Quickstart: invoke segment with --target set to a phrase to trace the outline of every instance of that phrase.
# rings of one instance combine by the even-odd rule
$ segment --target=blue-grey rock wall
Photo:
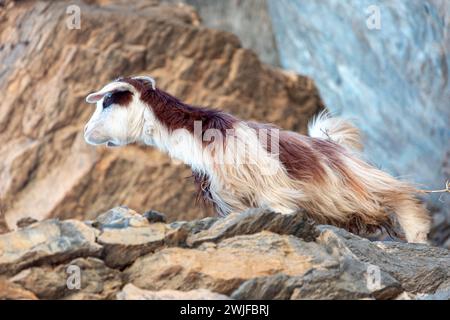
[[[309,76],[315,80],[326,106],[335,113],[354,118],[365,135],[366,155],[373,163],[395,175],[420,184],[425,188],[441,188],[450,175],[449,169],[450,147],[450,88],[449,77],[450,55],[450,1],[443,0],[279,0],[268,0],[268,8],[271,15],[282,67]],[[443,211],[448,213],[440,218],[447,218],[450,223],[449,197],[444,195],[439,202],[437,194],[429,199]]]

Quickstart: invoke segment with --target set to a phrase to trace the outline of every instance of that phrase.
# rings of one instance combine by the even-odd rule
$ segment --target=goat
[[[373,232],[383,228],[396,235],[394,213],[403,230],[408,242],[426,243],[430,225],[430,218],[425,208],[413,195],[418,192],[415,187],[397,179],[363,161],[360,152],[362,146],[358,129],[346,120],[332,117],[322,112],[309,125],[309,136],[281,129],[273,125],[241,120],[227,113],[214,109],[188,105],[156,87],[154,79],[142,76],[120,78],[108,84],[99,91],[88,95],[86,99],[87,103],[96,103],[96,109],[85,128],[85,141],[93,145],[121,146],[131,143],[138,143],[153,146],[190,166],[203,198],[213,203],[217,211],[223,215],[256,207],[268,209],[288,215],[302,208],[310,218],[322,224],[333,224],[358,234]]]

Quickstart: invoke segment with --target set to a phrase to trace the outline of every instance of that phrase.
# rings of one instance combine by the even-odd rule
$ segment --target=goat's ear
[[[103,88],[100,91],[89,94],[86,98],[86,102],[89,103],[95,103],[102,99],[106,94],[111,93],[118,92],[129,91],[133,93],[135,92],[135,90],[133,86],[127,83],[121,82],[114,82],[107,85]]]
[[[96,93],[93,93],[89,94],[86,98],[86,102],[91,103],[95,103],[102,99],[104,95],[105,94]]]
[[[132,79],[139,80],[143,81],[151,85],[153,90],[157,89],[156,88],[156,81],[152,77],[146,76],[136,76]]]

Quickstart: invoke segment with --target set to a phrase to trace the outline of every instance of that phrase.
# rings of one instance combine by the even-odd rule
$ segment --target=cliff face
[[[254,53],[242,48],[236,36],[225,32],[206,29],[200,25],[197,15],[190,7],[159,4],[155,1],[6,1],[0,8],[0,152],[0,202],[1,220],[13,229],[19,219],[30,216],[39,220],[49,217],[74,218],[92,218],[98,213],[116,205],[128,205],[141,211],[149,207],[166,212],[170,220],[200,217],[213,213],[194,204],[194,187],[190,178],[190,170],[154,150],[133,146],[117,149],[95,148],[87,145],[83,139],[83,127],[93,111],[84,101],[85,96],[118,76],[148,74],[156,78],[158,86],[192,104],[214,106],[248,119],[273,122],[288,129],[304,132],[307,120],[322,106],[314,85],[309,79],[284,72],[262,64]],[[73,17],[66,13],[68,5],[77,5],[80,9],[80,29],[68,28]]]
[[[449,77],[450,55],[450,2],[446,0],[425,0],[421,1],[357,0],[342,1],[330,0],[315,1],[303,0],[269,0],[268,5],[278,46],[282,67],[310,76],[315,80],[325,104],[330,110],[356,119],[358,126],[364,131],[367,158],[391,173],[431,189],[440,189],[450,177],[450,84]],[[437,242],[450,244],[450,196],[429,195],[425,199],[436,208],[434,237]]]
[[[194,7],[198,13],[204,25],[210,28],[227,31],[237,35],[242,42],[243,47],[252,49],[256,53],[263,62],[276,66],[280,65],[279,57],[271,21],[271,17],[267,5],[267,0],[228,0],[224,1],[220,0],[163,0],[160,2],[171,3],[182,3],[190,5]]]
[[[104,213],[92,221],[62,220],[55,219],[34,223],[22,221],[23,227],[18,231],[0,235],[0,298],[7,299],[256,299],[450,299],[450,251],[424,245],[387,242],[371,242],[332,226],[316,226],[300,212],[288,216],[260,210],[252,210],[222,219],[214,218],[164,223],[164,216],[154,211],[141,215],[122,206]]]

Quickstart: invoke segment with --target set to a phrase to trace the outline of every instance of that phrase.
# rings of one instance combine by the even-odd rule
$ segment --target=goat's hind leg
[[[404,232],[406,237],[406,240],[411,243],[428,243],[427,236],[430,230],[431,226],[431,219],[425,207],[421,204],[415,199],[413,197],[404,199],[398,201],[394,204],[393,209]]]

